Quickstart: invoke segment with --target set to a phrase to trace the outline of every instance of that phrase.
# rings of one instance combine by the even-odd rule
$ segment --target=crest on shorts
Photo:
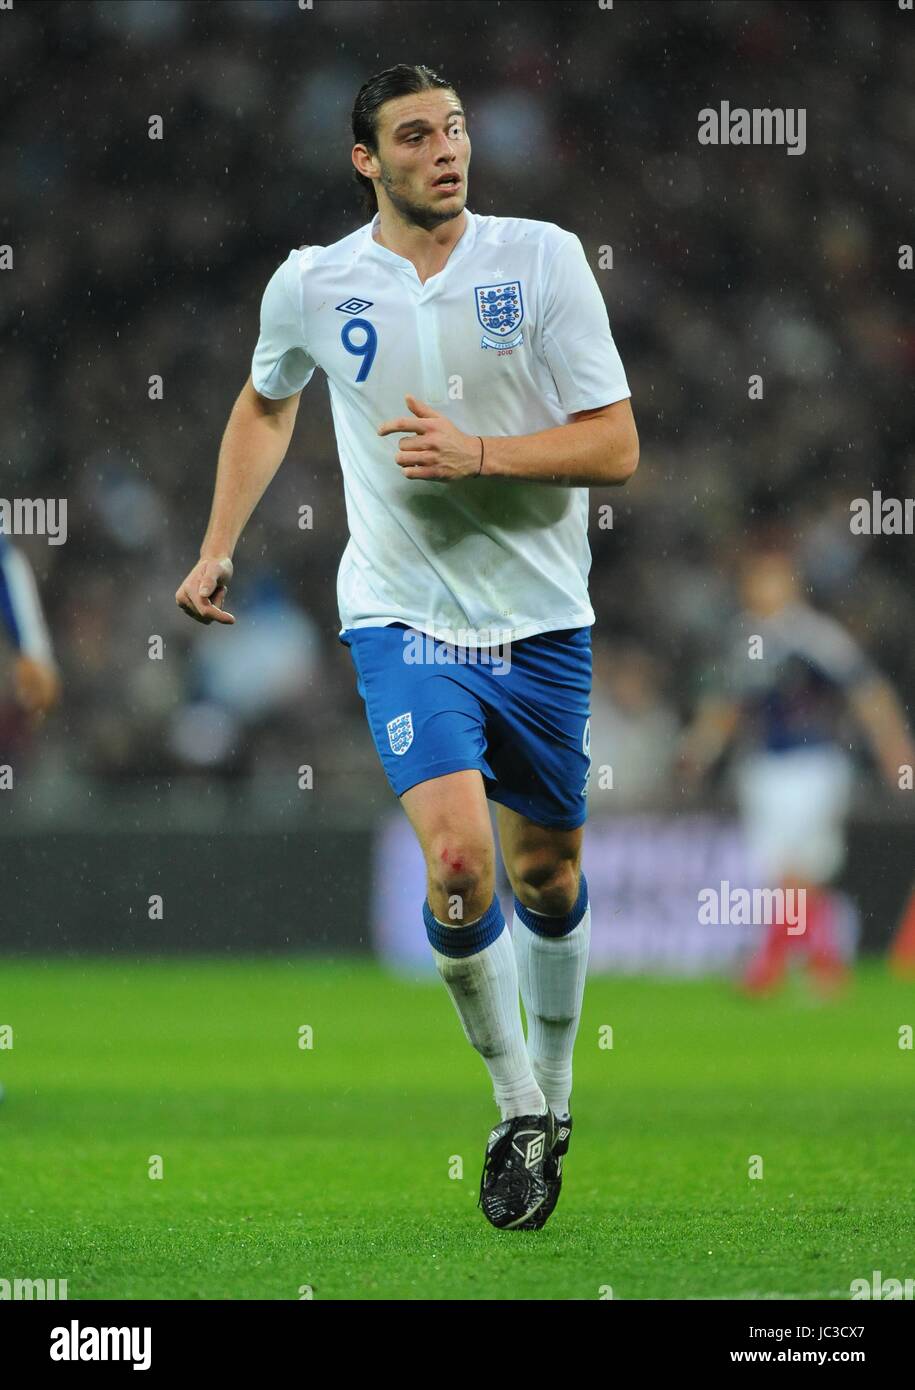
[[[520,281],[515,281],[475,287],[477,317],[484,330],[481,347],[502,349],[520,345],[523,341],[523,334],[519,331],[524,315],[523,300]]]
[[[402,755],[410,748],[414,735],[412,719],[412,712],[404,712],[388,722],[386,726],[391,750],[396,755]]]

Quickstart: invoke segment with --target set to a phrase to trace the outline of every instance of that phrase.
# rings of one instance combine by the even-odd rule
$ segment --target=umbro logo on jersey
[[[566,1127],[561,1127],[558,1132],[556,1138],[556,1142],[560,1142],[568,1137],[571,1131]]]
[[[373,306],[373,301],[367,301],[354,296],[334,307],[339,311],[349,314],[358,314]]]
[[[396,755],[402,755],[406,753],[412,744],[414,735],[412,720],[412,712],[405,712],[388,722],[386,726],[391,750]]]

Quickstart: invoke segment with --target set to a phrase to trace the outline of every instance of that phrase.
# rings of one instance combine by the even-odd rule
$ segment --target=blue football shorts
[[[392,789],[399,796],[418,783],[464,769],[480,769],[487,796],[542,826],[563,830],[575,829],[586,821],[590,755],[591,627],[547,632],[492,649],[458,647],[423,634],[402,623],[346,629],[339,638],[349,648],[373,739]]]

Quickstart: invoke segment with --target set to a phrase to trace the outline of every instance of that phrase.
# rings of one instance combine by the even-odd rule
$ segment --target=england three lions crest
[[[513,348],[523,343],[523,335],[520,329],[524,314],[520,280],[493,285],[487,285],[475,288],[477,317],[484,330],[481,347],[498,349]]]
[[[389,721],[386,726],[391,750],[396,755],[402,755],[407,752],[413,741],[413,733],[412,712],[406,712]]]

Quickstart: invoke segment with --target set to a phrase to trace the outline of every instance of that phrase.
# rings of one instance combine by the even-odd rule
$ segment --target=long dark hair
[[[374,75],[359,89],[352,112],[352,128],[354,143],[364,144],[373,154],[377,154],[377,114],[380,107],[388,100],[404,95],[435,89],[455,90],[452,84],[426,66],[400,63]],[[358,186],[365,212],[372,217],[377,210],[377,202],[373,181],[360,173],[353,167],[353,177]]]

